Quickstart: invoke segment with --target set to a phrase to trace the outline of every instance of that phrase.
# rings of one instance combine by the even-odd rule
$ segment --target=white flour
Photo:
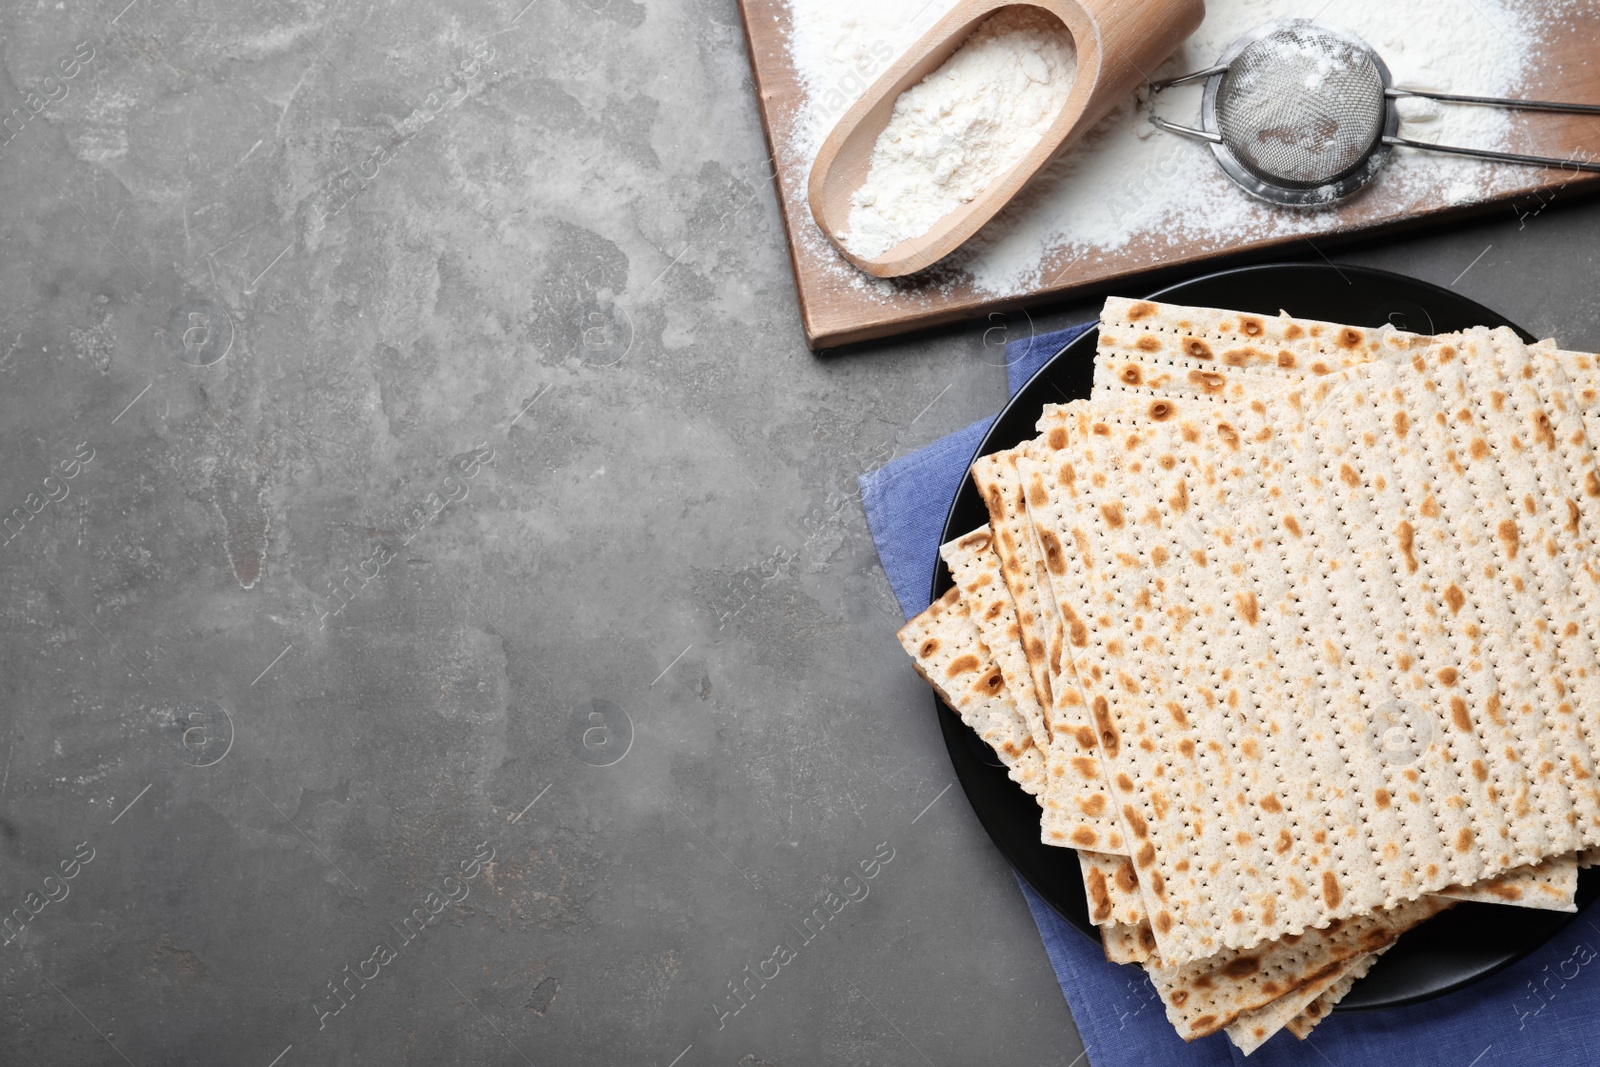
[[[1328,215],[1273,208],[1250,199],[1220,172],[1207,146],[1150,127],[1143,102],[1131,99],[1117,108],[963,249],[945,261],[946,269],[993,296],[1022,293],[1045,283],[1068,263],[1132,245],[1158,261],[1170,249],[1191,252],[1230,246],[1242,232],[1254,237],[1311,233],[1327,226]],[[1431,0],[1425,5],[1383,0],[1342,0],[1320,16],[1363,37],[1387,62],[1399,86],[1498,96],[1557,96],[1559,71],[1538,70],[1551,84],[1533,77],[1538,25],[1558,21],[1571,0]],[[788,0],[792,15],[791,58],[810,98],[783,161],[801,190],[817,148],[840,114],[890,60],[944,14],[952,0]],[[1396,205],[1470,202],[1527,175],[1517,168],[1400,149],[1363,196]],[[1209,0],[1204,23],[1154,77],[1209,67],[1237,36],[1264,23],[1307,13],[1289,0]],[[1401,100],[1402,135],[1442,143],[1502,148],[1510,123],[1504,111]],[[834,258],[840,281],[887,298],[901,291],[839,261],[815,226],[802,226],[794,237],[823,259]],[[1187,86],[1161,94],[1157,110],[1172,120],[1192,125],[1198,116],[1199,87]]]
[[[876,142],[867,180],[852,198],[847,244],[858,256],[876,256],[904,240],[924,234],[949,213],[971,201],[1035,147],[1070,95],[1076,73],[1076,55],[1070,35],[1059,21],[1036,9],[1015,6],[985,20],[945,63],[898,98],[889,123]]]

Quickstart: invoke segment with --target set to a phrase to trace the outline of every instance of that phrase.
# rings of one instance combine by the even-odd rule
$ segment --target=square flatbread
[[[1076,450],[1057,450],[1052,470],[1024,464],[1024,478],[1041,477],[1056,507],[1042,524],[1030,497],[1029,511],[1048,560],[1052,543],[1080,541],[1051,579],[1057,601],[1087,614],[1096,663],[1076,670],[1096,712],[1115,703],[1136,744],[1101,729],[1102,750],[1135,772],[1129,833],[1166,858],[1143,889],[1156,937],[1166,960],[1193,959],[1493,874],[1567,850],[1591,831],[1583,797],[1570,787],[1589,767],[1584,727],[1547,717],[1540,707],[1585,675],[1560,664],[1575,601],[1540,572],[1541,563],[1510,549],[1510,522],[1526,547],[1543,517],[1515,518],[1536,479],[1514,431],[1485,410],[1495,390],[1469,389],[1457,353],[1437,345],[1416,364],[1376,363],[1291,392],[1271,412],[1212,405],[1177,431],[1144,428],[1173,419],[1175,402],[1153,401],[1145,419],[1080,415]],[[1439,550],[1424,563],[1411,513],[1380,523],[1404,461],[1429,476],[1405,503],[1469,551],[1464,559]],[[1175,507],[1154,484],[1169,459],[1183,479],[1186,516],[1163,524]],[[1171,657],[1166,647],[1191,639],[1175,619],[1206,634],[1224,658]],[[1395,732],[1400,746],[1425,748],[1416,761],[1395,761],[1369,742]],[[1291,782],[1284,769],[1308,762],[1336,773]],[[1316,714],[1287,714],[1295,701],[1332,710],[1330,733]],[[1331,826],[1337,837],[1309,840],[1290,826]],[[1521,433],[1536,440],[1542,415],[1530,406]],[[1409,603],[1390,600],[1395,581],[1418,590]],[[1231,772],[1243,778],[1239,787],[1203,783]],[[1211,558],[1172,570],[1172,560],[1197,553]],[[1378,650],[1365,649],[1369,633],[1395,639]],[[1447,736],[1448,744],[1424,747],[1419,732]],[[1505,446],[1477,454],[1479,436]],[[1447,579],[1453,565],[1473,591]],[[1353,783],[1354,789],[1323,789],[1329,781]],[[1538,637],[1553,622],[1558,641]]]

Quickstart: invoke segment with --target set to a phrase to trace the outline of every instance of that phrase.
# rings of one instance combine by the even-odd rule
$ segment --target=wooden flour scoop
[[[843,116],[822,145],[810,174],[808,198],[816,222],[845,258],[865,272],[881,277],[897,277],[925,268],[955,250],[1007,204],[1035,174],[1076,141],[1150,74],[1199,26],[1204,14],[1203,0],[1035,0],[1024,5],[997,0],[963,0],[891,64]],[[852,196],[867,180],[875,143],[888,124],[898,97],[945,63],[984,19],[1009,7],[1034,7],[1057,18],[1071,35],[1077,52],[1077,78],[1061,111],[1040,140],[1016,165],[993,181],[982,193],[946,216],[924,234],[903,241],[879,255],[870,258],[853,255],[846,246]]]

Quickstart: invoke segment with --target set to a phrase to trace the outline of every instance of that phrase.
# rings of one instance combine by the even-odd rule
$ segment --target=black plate
[[[1251,266],[1213,274],[1167,287],[1149,298],[1171,303],[1215,307],[1272,315],[1282,309],[1297,317],[1374,327],[1387,323],[1419,333],[1448,332],[1477,325],[1512,327],[1529,342],[1535,338],[1497,313],[1442,287],[1387,272],[1350,266],[1291,264]],[[1570,914],[1484,904],[1461,904],[1407,934],[1344,999],[1338,1011],[1392,1007],[1436,997],[1483,977],[1537,948],[1573,918]],[[1089,921],[1079,865],[1069,851],[1041,844],[1038,804],[1009,779],[988,748],[942,702],[935,703],[953,764],[973,809],[1001,852],[1050,906],[1098,945],[1100,938]],[[1052,357],[1002,411],[974,457],[1009,448],[1031,437],[1044,405],[1090,396],[1096,334],[1093,330]],[[988,522],[987,510],[970,480],[964,479],[947,518],[942,540],[946,542]],[[1600,894],[1600,870],[1581,872],[1578,899],[1580,908]],[[937,561],[932,593],[935,599],[949,588],[952,581],[942,561]]]

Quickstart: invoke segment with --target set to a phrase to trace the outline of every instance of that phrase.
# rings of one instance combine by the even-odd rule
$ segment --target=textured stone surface
[[[449,4],[29,3],[0,12],[0,112],[19,107],[0,152],[0,511],[12,516],[0,547],[0,904],[30,918],[0,951],[0,1063],[417,1063],[866,1064],[1073,1063],[1080,1046],[1019,894],[953,781],[925,691],[894,642],[896,610],[867,535],[853,476],[995,409],[1005,396],[998,340],[1083,318],[1087,304],[818,357],[803,347],[734,5],[724,0],[472,0]],[[1458,232],[1350,250],[1342,258],[1409,271],[1460,288],[1572,347],[1600,347],[1600,313],[1591,299],[1600,210],[1530,205]],[[778,969],[737,1014],[728,984]]]

